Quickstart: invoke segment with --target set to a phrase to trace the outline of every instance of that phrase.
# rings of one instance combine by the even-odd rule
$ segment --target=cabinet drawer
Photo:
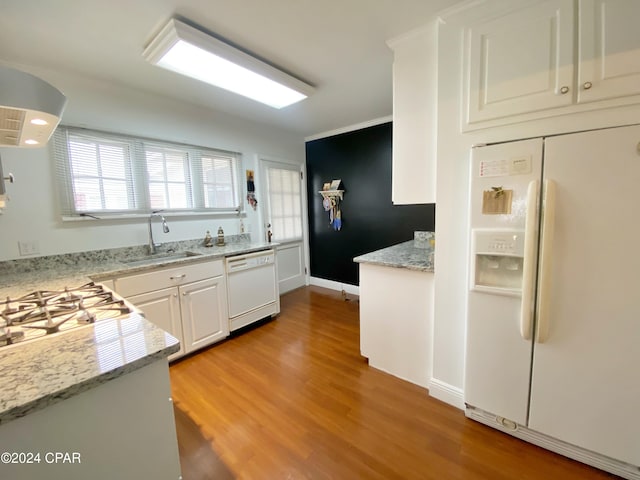
[[[155,269],[145,273],[140,273],[128,276],[117,278],[115,281],[115,289],[117,293],[126,297],[152,291],[193,282],[222,275],[224,270],[222,260],[216,260],[214,261]]]

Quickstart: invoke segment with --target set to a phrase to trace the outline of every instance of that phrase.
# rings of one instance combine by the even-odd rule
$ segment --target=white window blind
[[[241,208],[241,187],[239,183],[240,154],[187,145],[176,144],[63,126],[55,131],[53,145],[62,214],[68,216],[105,214],[109,215],[147,213],[152,210],[178,211],[235,212]]]
[[[186,209],[192,207],[191,183],[189,179],[189,158],[187,152],[160,147],[152,147],[146,146],[145,151],[146,165],[148,177],[149,199],[151,208],[155,210],[162,209],[168,210],[173,209]]]
[[[219,156],[208,155],[201,158],[201,167],[204,191],[204,204],[206,208],[214,208],[231,203],[237,194],[237,178],[234,178],[233,157],[217,155]]]
[[[271,225],[273,236],[277,241],[293,240],[302,238],[302,218],[300,181],[300,172],[297,170],[267,167],[268,197],[268,215]]]
[[[70,139],[68,144],[71,176],[74,187],[74,195],[77,211],[115,210],[125,210],[135,206],[135,201],[131,189],[131,180],[130,145],[126,143],[106,140],[99,142],[89,137],[79,135]]]

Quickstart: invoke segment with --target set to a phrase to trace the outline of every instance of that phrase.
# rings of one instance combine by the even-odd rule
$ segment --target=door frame
[[[264,234],[263,237],[266,238],[268,218],[267,206],[268,198],[267,172],[266,171],[269,166],[279,166],[300,171],[300,193],[302,224],[302,236],[301,240],[285,241],[280,244],[286,246],[300,242],[303,254],[302,258],[304,273],[304,285],[308,286],[310,282],[310,277],[309,266],[310,262],[309,253],[309,232],[308,209],[308,198],[306,184],[307,171],[305,162],[297,163],[265,155],[257,154],[256,157],[259,173],[259,185],[264,195],[264,200],[261,204],[260,211],[262,229]]]

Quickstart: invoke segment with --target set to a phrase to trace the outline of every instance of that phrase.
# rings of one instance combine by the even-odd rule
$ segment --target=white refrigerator
[[[470,191],[470,246],[464,394],[467,416],[543,447],[630,479],[640,479],[640,258],[640,126],[636,125],[476,147],[472,151]]]

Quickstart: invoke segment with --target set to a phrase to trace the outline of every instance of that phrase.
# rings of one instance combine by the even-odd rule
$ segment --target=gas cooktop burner
[[[83,325],[90,324],[103,319],[114,318],[129,314],[131,310],[123,300],[115,297],[113,293],[100,285],[91,282],[76,288],[66,288],[60,291],[39,290],[15,299],[7,297],[5,301],[0,301],[0,347],[53,334]]]

